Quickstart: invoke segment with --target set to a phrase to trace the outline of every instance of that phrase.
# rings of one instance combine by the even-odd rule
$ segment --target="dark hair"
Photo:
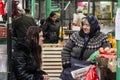
[[[28,14],[30,13],[30,9],[25,9],[25,13]]]
[[[52,17],[57,14],[55,12],[51,12],[49,16],[50,17]]]
[[[40,26],[30,26],[27,31],[27,33],[26,38],[27,38],[31,45],[31,50],[39,67],[41,67],[42,62],[41,58],[41,54],[42,50],[40,45],[39,44],[39,34],[42,30],[42,29],[38,27]]]
[[[52,22],[51,16],[52,18],[55,14],[56,16],[56,13],[52,11],[49,16],[46,20],[46,21],[50,22],[48,21]],[[58,20],[55,21],[58,22]]]
[[[45,23],[46,19],[41,19],[40,24],[43,25]]]

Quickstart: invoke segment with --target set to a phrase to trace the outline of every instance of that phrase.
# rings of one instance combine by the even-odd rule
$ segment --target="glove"
[[[70,68],[71,67],[71,63],[66,63],[68,64],[64,64],[62,65],[63,69]]]
[[[98,56],[99,54],[99,53],[98,49],[97,51],[96,51],[93,53],[92,54],[89,58],[89,59],[93,64],[95,60]]]

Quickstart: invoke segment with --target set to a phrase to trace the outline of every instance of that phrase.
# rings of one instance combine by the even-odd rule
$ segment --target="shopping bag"
[[[83,61],[85,60],[81,61],[79,59],[71,58],[70,62],[71,60],[71,67],[63,69],[62,74],[61,72],[60,78],[63,80],[74,80],[76,79],[73,79],[77,77],[73,77],[71,73],[72,71],[77,70],[83,68],[84,68],[91,65],[92,64],[88,61]]]
[[[89,70],[90,71],[86,71],[88,72],[84,74],[85,80],[99,80],[99,78],[96,71],[96,66],[91,66]]]
[[[85,78],[84,74],[88,72],[91,66],[90,64],[90,66],[86,66],[86,67],[75,70],[71,71],[72,77],[75,79],[79,77],[81,79],[79,80],[84,80]]]

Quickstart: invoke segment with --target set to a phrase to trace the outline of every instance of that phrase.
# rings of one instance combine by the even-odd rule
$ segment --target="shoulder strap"
[[[80,60],[83,60],[83,55],[86,49],[88,44],[86,45],[84,45],[81,51],[81,53],[79,57]],[[89,43],[90,38],[88,41]]]
[[[83,55],[85,51],[86,47],[83,47],[81,51],[81,53],[79,57],[80,60],[83,60]]]

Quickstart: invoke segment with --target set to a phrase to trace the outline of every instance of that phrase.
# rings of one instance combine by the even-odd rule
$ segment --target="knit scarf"
[[[89,39],[89,35],[85,35],[84,40],[84,46],[86,47],[88,43]]]

